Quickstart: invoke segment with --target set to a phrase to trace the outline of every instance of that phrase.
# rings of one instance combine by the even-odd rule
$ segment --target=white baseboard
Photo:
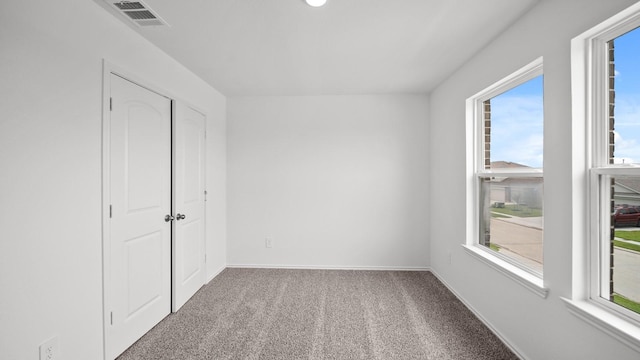
[[[448,284],[437,272],[431,269],[431,273],[468,308],[477,318],[513,352],[518,357],[523,360],[528,360],[517,347],[510,343],[506,337],[501,333],[486,319],[467,301]]]
[[[324,265],[315,265],[311,266],[307,265],[289,265],[267,264],[227,264],[227,268],[253,268],[276,269],[301,269],[324,270],[366,270],[389,271],[430,271],[430,267],[416,267],[394,266],[346,266]]]
[[[216,277],[223,271],[228,267],[225,265],[224,265],[218,269],[207,279],[206,283],[208,283]]]

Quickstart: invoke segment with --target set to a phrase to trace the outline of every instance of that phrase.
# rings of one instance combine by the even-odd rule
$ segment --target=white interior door
[[[106,325],[107,357],[113,359],[171,312],[171,222],[165,222],[165,216],[171,213],[171,100],[139,86],[111,73],[110,79],[112,108],[110,113],[109,170],[111,217],[109,221],[109,251],[105,294],[106,315],[110,317]]]
[[[175,105],[174,138],[174,212],[175,217],[174,230],[173,311],[177,311],[206,281],[205,266],[205,116],[178,101]]]

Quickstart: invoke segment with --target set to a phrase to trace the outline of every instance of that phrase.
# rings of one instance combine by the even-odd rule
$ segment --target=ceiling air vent
[[[142,1],[123,1],[105,0],[116,10],[137,25],[142,27],[151,26],[168,26],[168,24]]]

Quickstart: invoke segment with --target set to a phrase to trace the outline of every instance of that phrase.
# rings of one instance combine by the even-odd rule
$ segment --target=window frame
[[[609,259],[602,259],[603,253],[608,255],[609,250],[604,248],[609,244],[610,210],[600,204],[610,201],[610,186],[600,178],[630,175],[640,176],[640,164],[609,164],[608,117],[608,59],[607,42],[640,26],[640,3],[637,3],[572,39],[571,44],[572,132],[572,206],[573,210],[572,219],[572,293],[570,298],[562,298],[571,313],[640,352],[640,317],[635,313],[600,296],[605,265],[601,267],[602,260],[606,263]]]
[[[625,316],[640,326],[640,315],[610,301],[602,298],[601,294],[604,289],[605,277],[609,273],[610,263],[609,251],[610,241],[610,213],[605,206],[611,195],[607,183],[612,177],[621,176],[640,176],[640,164],[609,164],[609,113],[608,56],[607,43],[612,40],[630,31],[640,27],[640,11],[638,13],[622,21],[607,27],[597,34],[588,39],[589,44],[586,55],[588,63],[587,82],[588,86],[586,90],[587,102],[591,106],[587,110],[587,128],[592,132],[587,140],[590,159],[587,164],[589,172],[587,190],[589,195],[588,214],[592,227],[588,234],[589,252],[588,264],[589,268],[589,299],[601,306],[621,316]]]
[[[543,298],[547,297],[548,289],[544,287],[543,273],[538,272],[518,261],[489,249],[480,243],[481,215],[481,183],[483,178],[490,177],[533,178],[543,178],[543,168],[513,169],[485,169],[484,132],[484,102],[516,87],[543,74],[543,57],[539,57],[506,77],[467,99],[466,104],[466,136],[467,144],[474,144],[467,147],[467,228],[466,241],[463,247],[470,254],[519,283]]]
[[[589,217],[592,228],[588,235],[589,251],[589,300],[594,302],[612,312],[628,318],[640,327],[640,314],[625,308],[606,299],[601,296],[609,280],[610,273],[610,211],[608,211],[608,203],[611,197],[610,182],[611,178],[623,176],[640,176],[640,165],[628,166],[624,168],[619,165],[611,165],[600,167],[593,167],[589,169],[589,177],[588,190],[591,200],[588,206]]]

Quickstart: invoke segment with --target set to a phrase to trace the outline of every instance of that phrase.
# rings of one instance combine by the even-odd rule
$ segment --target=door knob
[[[186,218],[186,215],[184,214],[180,214],[178,213],[176,217],[176,220],[181,220]]]
[[[164,222],[169,222],[175,219],[174,218],[172,215],[166,215],[164,219],[166,221]]]

